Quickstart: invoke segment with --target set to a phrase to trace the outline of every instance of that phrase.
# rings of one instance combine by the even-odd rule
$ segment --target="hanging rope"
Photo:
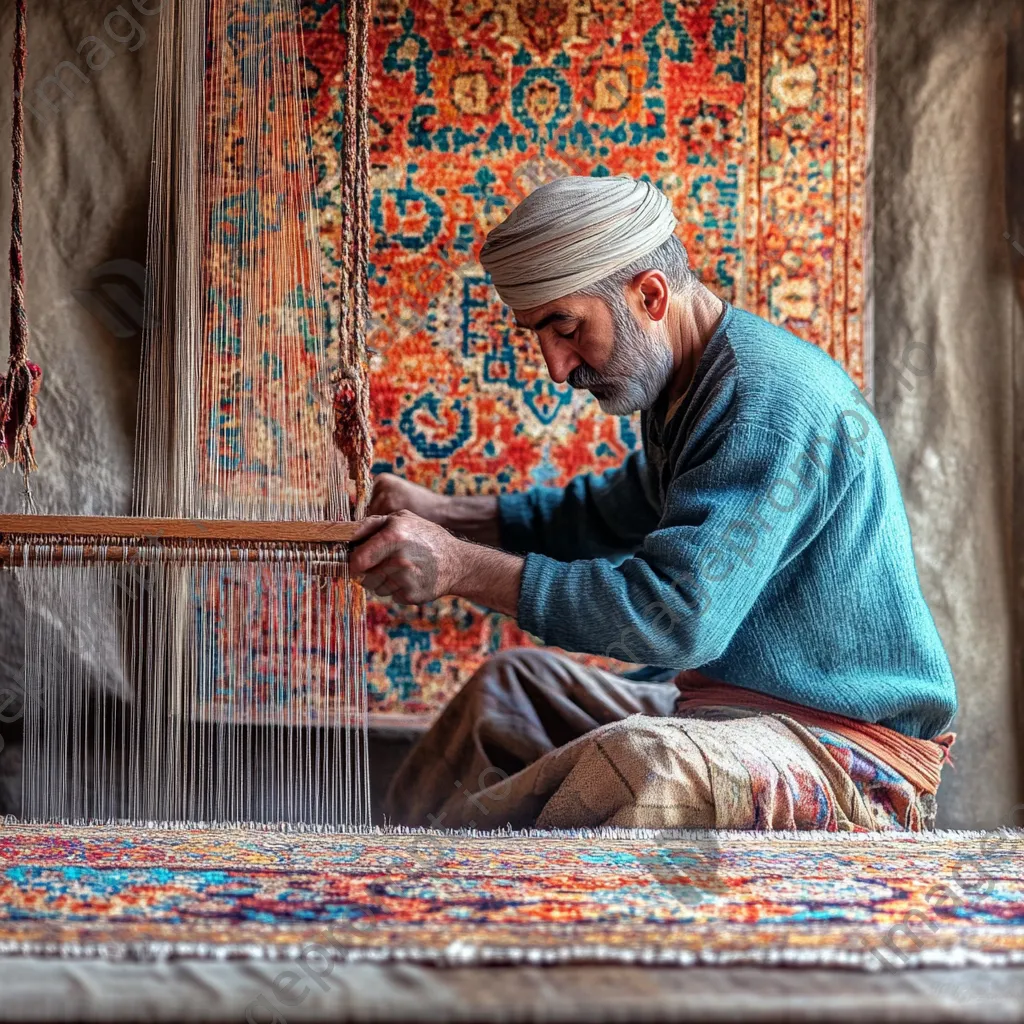
[[[42,371],[27,359],[29,333],[25,297],[25,276],[23,250],[23,216],[24,204],[23,175],[25,148],[23,97],[27,58],[27,0],[16,0],[16,24],[13,60],[14,72],[12,134],[12,210],[10,256],[11,307],[10,318],[10,355],[7,375],[0,377],[0,468],[12,462],[22,466],[28,483],[28,473],[36,468],[31,433],[36,421],[36,400]]]
[[[368,316],[368,270],[370,238],[369,209],[369,158],[368,79],[370,0],[348,0],[346,8],[346,92],[343,113],[342,194],[348,201],[342,210],[342,284],[340,300],[340,341],[339,364],[334,376],[335,441],[345,458],[356,489],[354,519],[363,517],[372,487],[372,437],[370,431],[369,385],[365,335]]]

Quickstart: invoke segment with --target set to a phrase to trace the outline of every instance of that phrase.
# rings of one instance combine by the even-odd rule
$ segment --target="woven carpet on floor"
[[[437,832],[344,834],[208,829],[26,826],[0,826],[0,954],[153,958],[162,956],[406,960],[440,964],[611,961],[662,964],[778,963],[892,969],[910,966],[1024,963],[1024,833],[853,834],[627,833],[467,835]]]

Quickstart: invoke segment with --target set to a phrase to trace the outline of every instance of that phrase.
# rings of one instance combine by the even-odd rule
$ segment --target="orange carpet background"
[[[371,32],[372,395],[376,466],[446,493],[487,493],[566,483],[574,475],[616,466],[639,441],[637,420],[605,416],[589,398],[549,382],[538,347],[515,329],[477,261],[486,232],[538,184],[569,173],[646,175],[671,197],[692,262],[705,283],[723,297],[793,331],[835,357],[861,386],[865,383],[866,172],[869,147],[871,0],[663,0],[379,0]],[[419,713],[437,710],[489,652],[531,641],[508,620],[459,601],[446,600],[418,610],[374,602],[369,608],[371,711]],[[338,144],[343,26],[336,2],[304,4],[318,154],[328,176]],[[325,239],[331,232],[330,201],[324,212]]]

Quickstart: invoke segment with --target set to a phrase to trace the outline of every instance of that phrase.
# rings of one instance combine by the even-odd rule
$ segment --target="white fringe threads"
[[[994,830],[948,830],[849,832],[814,830],[771,830],[665,829],[602,827],[555,830],[498,828],[492,830],[411,828],[397,825],[362,827],[283,822],[220,822],[101,820],[64,820],[52,822],[24,822],[11,814],[0,820],[0,826],[44,831],[56,828],[121,829],[164,831],[205,831],[341,835],[354,836],[428,836],[511,840],[526,839],[550,839],[556,841],[574,839],[673,839],[714,842],[720,844],[761,843],[767,845],[777,841],[847,844],[870,843],[947,843],[959,845],[968,840],[999,838],[1024,841],[1024,828],[1001,827]]]
[[[183,959],[224,961],[241,959],[271,962],[293,962],[305,959],[310,948],[338,963],[383,963],[406,962],[441,967],[474,966],[550,965],[605,963],[645,966],[778,966],[847,968],[871,972],[936,967],[1008,967],[1024,965],[1024,950],[998,951],[977,950],[959,946],[908,953],[897,962],[882,964],[871,949],[853,950],[838,947],[808,948],[772,947],[761,949],[723,950],[692,950],[651,946],[628,948],[603,944],[583,944],[556,947],[480,946],[458,941],[443,947],[405,946],[398,945],[385,948],[345,947],[313,941],[277,946],[248,943],[223,944],[149,941],[114,943],[0,941],[0,957],[42,957],[66,960],[104,959],[113,961],[149,963]]]

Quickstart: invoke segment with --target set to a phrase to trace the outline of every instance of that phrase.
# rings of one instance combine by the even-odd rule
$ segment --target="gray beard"
[[[608,366],[600,373],[585,363],[573,370],[566,379],[572,388],[589,390],[596,397],[603,412],[613,415],[628,415],[649,409],[670,381],[673,370],[672,356],[667,347],[660,343],[656,333],[644,331],[623,302],[621,308],[613,308],[614,335],[612,353]]]

